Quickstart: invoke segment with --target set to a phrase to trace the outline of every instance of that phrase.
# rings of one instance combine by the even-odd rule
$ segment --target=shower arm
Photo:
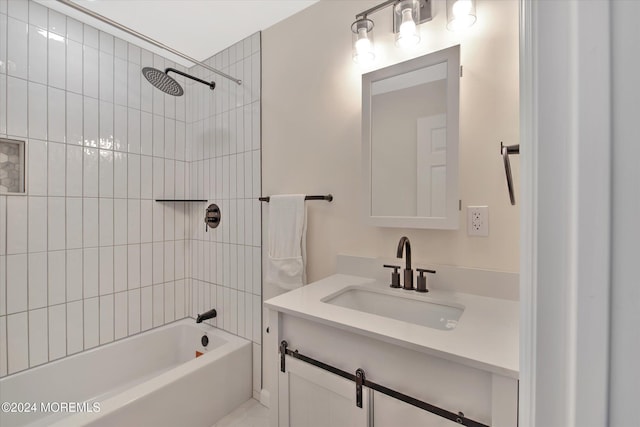
[[[199,65],[212,72],[235,82],[236,84],[241,85],[242,81],[209,66],[158,41],[138,32],[115,21],[77,4],[69,0],[56,0],[59,2],[78,11],[90,16],[102,22],[112,26],[157,47],[170,52],[175,55],[180,57],[193,63]],[[206,85],[211,85],[207,81]]]
[[[214,81],[210,82],[203,80],[173,68],[166,68],[165,70],[165,74],[167,74],[170,72],[181,75],[188,78],[206,85],[212,90],[214,90],[216,85]]]

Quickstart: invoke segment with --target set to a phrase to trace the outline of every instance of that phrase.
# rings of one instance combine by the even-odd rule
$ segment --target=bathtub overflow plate
[[[201,343],[203,347],[207,347],[207,346],[209,343],[209,339],[207,335],[203,335],[201,339]]]

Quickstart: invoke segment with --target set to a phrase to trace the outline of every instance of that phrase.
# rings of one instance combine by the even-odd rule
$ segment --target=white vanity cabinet
[[[369,389],[363,389],[364,396],[362,408],[356,406],[355,386],[353,382],[314,366],[286,355],[286,367],[285,372],[280,372],[278,382],[278,412],[279,416],[278,425],[282,426],[317,427],[338,426],[369,427]]]
[[[274,400],[275,390],[271,392],[272,427],[357,426],[395,427],[400,426],[452,426],[458,424],[363,386],[363,408],[356,407],[356,384],[352,381],[289,356],[285,356],[285,372],[281,372],[279,344],[283,339],[287,341],[289,349],[352,374],[359,368],[364,370],[366,379],[454,413],[463,412],[465,417],[489,426],[500,427],[513,427],[517,425],[517,379],[478,369],[391,343],[278,311],[270,310],[270,327],[265,350],[277,356],[269,359],[278,361],[265,369],[272,372],[277,370],[277,412]]]
[[[465,307],[457,326],[450,330],[441,330],[326,303],[335,293],[356,287],[389,287],[374,280],[355,276],[337,274],[318,282],[266,301],[269,330],[264,342],[265,382],[268,392],[272,427],[343,426],[409,427],[416,426],[451,426],[460,424],[436,414],[443,409],[448,417],[463,417],[463,426],[517,427],[518,365],[518,302],[467,294],[430,292],[430,298]],[[366,381],[362,389],[361,407],[357,406],[355,375],[358,369],[363,370]],[[398,399],[395,392],[432,405],[432,413]],[[280,346],[284,340],[287,344],[283,369]],[[379,386],[392,390],[384,395]]]

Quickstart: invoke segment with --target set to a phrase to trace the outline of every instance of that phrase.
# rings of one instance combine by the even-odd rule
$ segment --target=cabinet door
[[[359,408],[356,404],[356,386],[354,382],[288,356],[286,356],[286,372],[279,372],[279,426],[284,427],[367,427],[369,420],[369,390],[363,386],[363,407]]]
[[[460,424],[430,413],[424,410],[408,404],[402,401],[388,396],[378,392],[372,392],[373,424],[377,427],[447,427],[460,426]]]

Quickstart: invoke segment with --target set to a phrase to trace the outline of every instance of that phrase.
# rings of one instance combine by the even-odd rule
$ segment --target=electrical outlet
[[[489,227],[488,206],[468,206],[467,209],[468,214],[467,217],[467,231],[469,236],[489,236]]]

